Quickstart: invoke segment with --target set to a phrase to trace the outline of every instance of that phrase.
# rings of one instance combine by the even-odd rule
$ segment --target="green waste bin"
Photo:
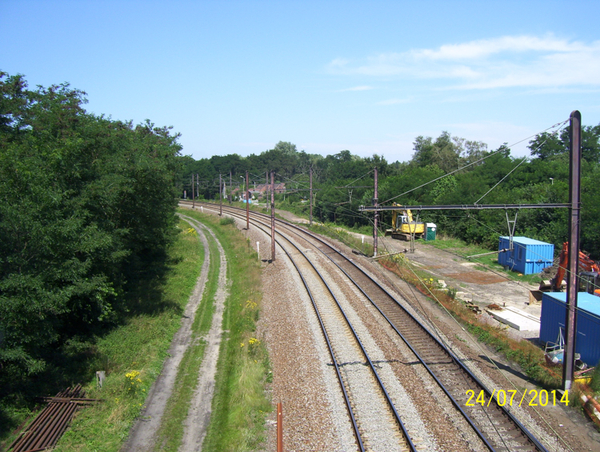
[[[436,224],[432,223],[426,223],[426,234],[425,239],[428,241],[437,239],[436,238]]]

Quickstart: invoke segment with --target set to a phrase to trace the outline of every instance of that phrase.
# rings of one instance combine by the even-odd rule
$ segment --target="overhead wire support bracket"
[[[518,214],[518,209],[515,215],[514,220],[510,220],[509,217],[508,210],[505,211],[506,215],[507,223],[509,234],[509,251],[513,251],[514,247],[513,243],[514,233],[516,227],[516,223]]]

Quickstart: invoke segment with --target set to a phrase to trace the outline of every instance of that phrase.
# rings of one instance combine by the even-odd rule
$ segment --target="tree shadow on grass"
[[[27,375],[23,368],[15,364],[8,364],[0,368],[0,450],[4,450],[14,438],[11,434],[18,428],[25,418],[24,413],[36,411],[46,405],[40,401],[40,397],[53,396],[70,386],[94,380],[96,370],[109,367],[108,358],[101,355],[96,345],[97,341],[128,322],[134,317],[145,316],[154,316],[169,310],[176,315],[182,315],[183,309],[175,302],[166,298],[164,292],[164,285],[171,270],[177,263],[176,259],[168,259],[164,254],[145,261],[143,256],[131,265],[125,276],[128,280],[117,310],[117,319],[111,322],[98,323],[93,325],[74,319],[68,322],[71,326],[62,332],[63,340],[44,350],[39,350],[38,356],[46,362],[45,369],[36,375]]]

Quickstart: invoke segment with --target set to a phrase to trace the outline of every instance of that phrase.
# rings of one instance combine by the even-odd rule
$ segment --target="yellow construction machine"
[[[411,211],[408,209],[402,209],[402,205],[393,203],[393,206],[400,208],[396,210],[392,210],[392,229],[387,229],[385,235],[390,236],[395,239],[406,240],[411,240],[413,235],[415,239],[422,238],[425,232],[425,223],[416,221],[414,221]]]

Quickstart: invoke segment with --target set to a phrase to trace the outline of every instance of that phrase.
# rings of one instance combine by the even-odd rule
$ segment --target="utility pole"
[[[269,198],[269,173],[270,172],[266,171],[266,202],[267,210],[268,212],[270,207],[269,204],[268,200]]]
[[[272,235],[271,244],[271,254],[272,258],[271,259],[273,263],[275,260],[275,220],[274,197],[274,173],[275,172],[271,171],[271,237]]]
[[[220,207],[220,211],[219,216],[222,216],[222,204],[223,190],[222,177],[220,173],[219,178],[219,193]]]
[[[313,190],[312,192],[313,186],[313,179],[312,166],[311,164],[309,173],[310,187],[309,193],[310,203],[309,225],[310,226],[312,226],[313,208]]]
[[[193,204],[193,208],[195,208],[195,203],[194,182],[194,174],[192,174],[192,192]]]
[[[570,116],[570,154],[571,158],[570,165],[570,191],[569,195],[570,211],[567,291],[565,325],[565,340],[563,366],[563,383],[565,391],[570,389],[574,380],[574,367],[577,324],[576,319],[578,288],[579,238],[580,228],[580,184],[581,162],[581,113],[575,109]]]
[[[229,199],[229,204],[231,207],[232,203],[232,196],[233,192],[232,181],[232,173],[230,170],[230,191],[228,199]]]
[[[374,210],[374,235],[373,239],[374,249],[374,256],[372,257],[377,257],[378,249],[378,218],[379,214],[377,210]],[[378,204],[378,176],[377,169],[375,166],[374,171],[374,195],[373,204],[376,209]]]
[[[249,184],[248,171],[246,171],[246,206],[247,230],[249,230],[250,221],[249,220],[249,204],[250,200],[249,198],[250,194],[249,187],[248,182]]]

